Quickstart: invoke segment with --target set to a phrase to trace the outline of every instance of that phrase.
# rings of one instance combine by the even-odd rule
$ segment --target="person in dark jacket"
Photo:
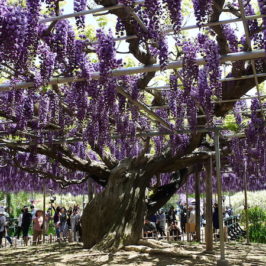
[[[187,212],[186,208],[182,205],[180,205],[180,220],[181,230],[182,234],[185,233],[185,225],[187,221]]]
[[[26,246],[28,245],[28,238],[29,240],[28,236],[29,228],[31,224],[32,220],[32,215],[29,211],[27,206],[26,208],[25,206],[23,215],[22,220],[22,224],[21,226],[23,234],[23,239]]]
[[[173,206],[171,206],[167,214],[167,218],[168,226],[169,226],[174,222],[176,222],[176,213],[177,213]]]
[[[219,218],[218,209],[218,205],[216,202],[214,205],[213,220],[213,225],[214,229],[219,229]]]
[[[53,219],[54,221],[55,229],[58,242],[60,239],[60,214],[61,207],[58,206],[55,210],[53,206],[53,208],[55,212]]]

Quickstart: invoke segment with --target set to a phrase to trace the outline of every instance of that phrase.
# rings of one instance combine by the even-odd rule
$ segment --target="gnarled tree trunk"
[[[129,244],[136,244],[140,238],[143,224],[143,220],[146,212],[145,194],[149,179],[142,175],[140,170],[129,170],[130,162],[121,162],[112,172],[107,185],[104,191],[96,196],[85,208],[82,218],[82,222],[83,234],[82,239],[85,248],[90,248],[95,247],[106,250],[114,250]]]

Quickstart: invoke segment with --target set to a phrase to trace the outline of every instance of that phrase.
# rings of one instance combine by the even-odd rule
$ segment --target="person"
[[[225,218],[229,218],[228,217],[232,216],[232,211],[230,207],[228,206],[226,206],[225,215],[224,214]]]
[[[161,237],[166,236],[165,231],[166,220],[166,216],[163,210],[161,209],[160,208],[158,215],[157,214],[156,227],[158,232],[160,233]]]
[[[187,211],[184,205],[180,205],[180,222],[181,230],[182,234],[186,232],[185,227],[185,225],[187,221]]]
[[[79,241],[80,235],[81,226],[80,223],[80,217],[81,219],[78,206],[75,206],[73,210],[73,214],[72,212],[70,219],[71,225],[71,230],[73,234],[73,240],[75,241]]]
[[[60,234],[60,239],[64,239],[62,240],[66,241],[68,231],[67,218],[67,213],[65,207],[62,207],[60,210],[59,216],[60,226],[59,224]]]
[[[170,236],[174,236],[174,240],[177,241],[177,240],[181,240],[181,234],[180,230],[177,225],[177,222],[175,221],[173,221],[170,225],[168,229],[169,229],[169,232]]]
[[[234,214],[233,209],[231,204],[229,204],[229,208],[228,212],[229,216],[233,216]]]
[[[2,245],[2,240],[5,236],[5,232],[6,218],[4,214],[4,209],[1,208],[0,211],[0,247],[4,247]]]
[[[194,238],[194,236],[196,229],[196,218],[195,211],[193,206],[189,206],[188,210],[189,212],[187,228],[187,232],[191,234],[192,238]]]
[[[23,233],[23,239],[26,246],[28,245],[28,241],[29,237],[28,236],[29,228],[31,224],[32,220],[32,215],[29,211],[27,206],[26,208],[25,206],[22,219],[22,225],[21,225]]]
[[[9,226],[11,222],[10,219],[9,213],[7,212],[8,210],[6,207],[5,212],[4,214],[6,218],[5,228],[4,232],[5,231],[4,235],[7,241],[9,242],[10,246],[13,246],[12,240],[10,236],[9,235]]]
[[[32,216],[33,219],[35,216],[36,211],[35,210],[35,206],[33,205],[30,206],[31,211],[30,212]]]
[[[51,215],[52,209],[53,208],[49,207],[46,213],[45,218],[43,229],[46,236],[47,236],[49,228],[49,224],[52,218],[52,213]]]
[[[214,233],[218,228],[219,230],[219,217],[218,208],[218,204],[216,203],[214,204],[213,219],[213,225]]]
[[[41,242],[42,235],[43,231],[44,222],[43,215],[43,211],[39,210],[37,210],[33,219],[33,245],[40,244]]]
[[[52,206],[55,212],[53,219],[54,221],[55,228],[57,239],[58,242],[60,239],[60,211],[61,209],[59,205],[55,210],[54,207],[55,206]]]
[[[22,221],[24,210],[25,209],[21,209],[21,212],[18,218],[17,230],[16,231],[15,235],[17,238],[18,240],[20,237],[20,236],[22,229]]]
[[[173,209],[175,208],[172,206],[171,206],[167,214],[167,218],[168,226],[169,226],[173,223],[171,222],[175,222],[176,220],[176,215],[177,211]]]
[[[153,234],[156,234],[156,228],[153,223],[151,223],[147,218],[146,220],[145,218],[144,223],[143,229],[144,237],[153,237]]]
[[[150,222],[151,223],[155,226],[153,227],[156,227],[156,221],[157,217],[156,214],[152,214],[149,218],[148,216],[148,219]]]
[[[72,207],[69,207],[69,208],[66,213],[67,213],[67,223],[68,229],[71,229],[71,217],[73,210],[72,212]]]

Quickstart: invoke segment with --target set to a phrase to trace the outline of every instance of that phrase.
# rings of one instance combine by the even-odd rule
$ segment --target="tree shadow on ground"
[[[193,256],[184,257],[176,255],[172,256],[168,254],[154,254],[142,253],[134,251],[124,251],[122,250],[115,253],[108,253],[92,250],[83,249],[81,244],[71,244],[57,244],[43,245],[35,247],[11,248],[0,250],[0,265],[14,265],[18,266],[23,265],[74,265],[109,266],[116,265],[123,266],[132,265],[155,266],[178,265],[216,265],[216,261],[219,257],[219,248],[216,244],[214,248],[215,254],[204,254],[204,245],[173,245],[174,248],[180,247],[187,251],[186,252],[196,254],[193,258]],[[231,265],[243,265],[247,266],[260,265],[265,265],[266,257],[266,245],[257,245],[247,246],[239,244],[227,244],[226,249],[226,255]]]

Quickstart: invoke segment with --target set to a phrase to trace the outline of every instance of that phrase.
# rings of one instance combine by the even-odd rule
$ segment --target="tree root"
[[[158,240],[152,239],[146,240],[148,239],[140,239],[138,242],[139,245],[142,245],[147,246],[151,248],[173,248],[173,245]]]
[[[122,248],[126,251],[132,251],[142,253],[146,253],[152,255],[162,255],[181,258],[186,259],[198,260],[207,262],[211,260],[209,256],[202,255],[201,253],[192,251],[188,251],[178,248],[178,250],[175,246],[165,243],[154,240],[140,240],[139,243],[141,245],[129,245]]]

